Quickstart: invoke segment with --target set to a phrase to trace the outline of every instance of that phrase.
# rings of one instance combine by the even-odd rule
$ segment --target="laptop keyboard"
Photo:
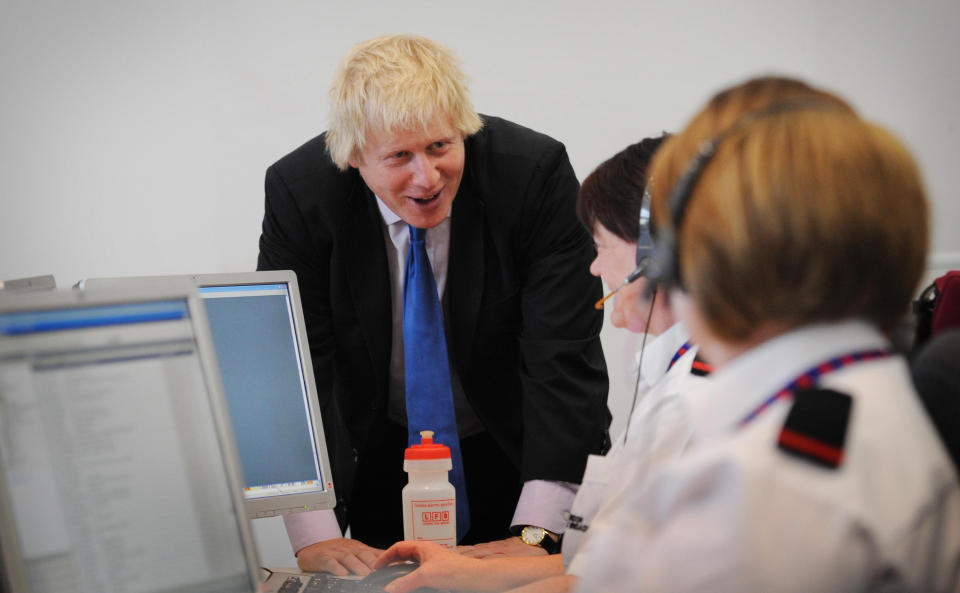
[[[399,563],[379,568],[362,578],[354,576],[340,577],[324,573],[314,573],[310,574],[274,572],[267,580],[263,590],[274,593],[384,593],[386,584],[414,570],[418,565],[414,563]],[[433,588],[424,587],[417,590],[416,593],[443,593]]]
[[[363,583],[357,580],[343,579],[324,574],[304,576],[291,575],[286,578],[276,593],[384,593],[384,589],[380,586]]]

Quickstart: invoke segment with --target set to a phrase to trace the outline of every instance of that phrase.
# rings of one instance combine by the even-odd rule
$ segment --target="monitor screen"
[[[335,498],[299,293],[295,275],[288,271],[85,280],[83,285],[85,289],[131,285],[159,287],[170,281],[188,281],[195,285],[204,303],[215,348],[244,476],[244,492],[248,516],[253,518],[334,507]]]
[[[245,492],[248,499],[310,492],[324,487],[325,477],[322,471],[311,421],[311,404],[304,366],[304,358],[298,342],[289,285],[285,283],[270,284],[241,284],[200,286],[199,291],[204,301],[217,354],[246,482]]]
[[[239,472],[206,325],[194,326],[203,313],[196,298],[185,291],[177,298],[142,297],[124,301],[114,295],[40,294],[28,301],[0,298],[0,500],[4,523],[2,544],[6,577],[15,583],[10,588],[34,591],[252,591],[255,585],[256,559],[236,488]]]

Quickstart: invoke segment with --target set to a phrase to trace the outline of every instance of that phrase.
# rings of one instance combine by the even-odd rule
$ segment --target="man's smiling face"
[[[368,133],[366,145],[356,160],[351,160],[350,165],[357,168],[367,186],[397,215],[410,225],[420,228],[433,228],[446,218],[459,187],[464,170],[465,152],[462,134],[448,122],[436,122],[421,130],[406,130],[389,133],[379,128],[373,128]]]

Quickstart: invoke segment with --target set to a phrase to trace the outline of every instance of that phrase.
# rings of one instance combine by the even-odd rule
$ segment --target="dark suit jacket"
[[[592,241],[575,217],[575,202],[579,186],[562,143],[497,117],[484,117],[484,128],[465,142],[465,172],[453,204],[446,300],[449,351],[471,407],[520,472],[523,481],[538,479],[580,482],[587,454],[600,452],[606,441],[610,416],[606,406],[607,376],[599,335],[603,315],[591,306],[601,295],[601,282],[587,273],[593,254]],[[386,419],[391,331],[391,288],[381,219],[375,199],[355,169],[340,173],[326,153],[324,135],[319,135],[269,167],[265,180],[266,201],[257,269],[293,269],[298,276],[341,517],[349,496],[357,462]]]

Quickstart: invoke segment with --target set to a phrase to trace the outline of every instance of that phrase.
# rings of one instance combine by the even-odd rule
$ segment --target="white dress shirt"
[[[776,442],[792,402],[780,399],[743,428],[738,423],[760,403],[817,363],[862,349],[887,347],[886,338],[868,324],[855,321],[804,327],[767,341],[714,372],[700,390],[682,396],[693,424],[693,443],[681,458],[661,465],[644,487],[630,491],[608,521],[609,528],[592,540],[590,561],[583,571],[579,592],[700,591],[828,592],[832,591],[958,591],[960,575],[960,490],[953,467],[914,391],[905,361],[895,356],[848,365],[824,376],[818,386],[849,394],[853,399],[841,466],[830,470],[778,450]]]

